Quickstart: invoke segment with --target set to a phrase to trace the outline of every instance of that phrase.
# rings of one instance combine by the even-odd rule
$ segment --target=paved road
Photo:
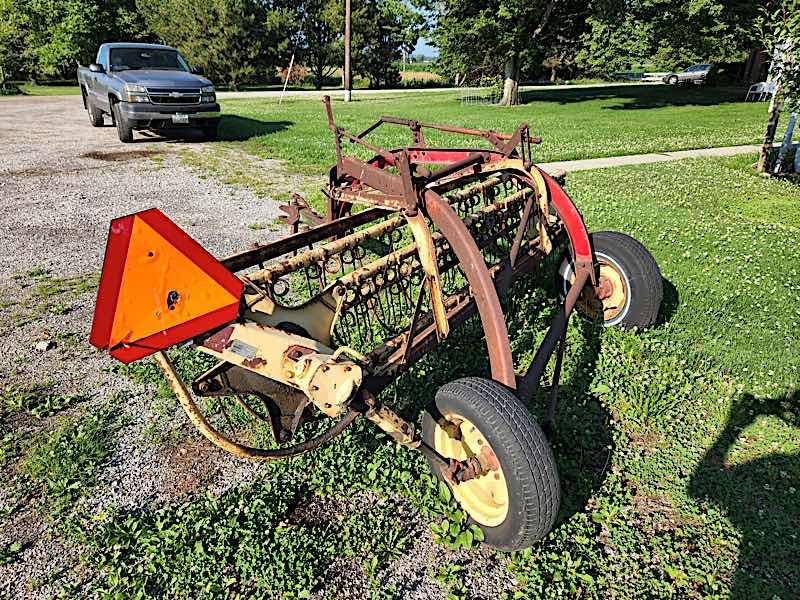
[[[421,89],[405,88],[390,90],[375,90],[363,89],[355,90],[351,93],[354,99],[364,96],[380,95],[385,96],[393,96],[398,94],[421,93],[439,93],[448,92],[455,93],[464,90],[457,88],[429,88]],[[660,82],[642,83],[635,82],[631,83],[617,83],[581,84],[569,85],[563,84],[528,86],[521,86],[520,91],[575,89],[597,88],[625,86],[664,85]],[[264,91],[219,92],[216,96],[220,99],[273,98],[281,96],[281,91]],[[344,92],[339,89],[329,89],[325,90],[297,90],[285,92],[285,97],[302,97],[317,98],[327,94],[338,99]]]

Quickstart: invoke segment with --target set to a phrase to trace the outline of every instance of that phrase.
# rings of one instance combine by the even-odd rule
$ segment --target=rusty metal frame
[[[584,284],[596,284],[591,246],[580,213],[557,181],[532,164],[531,145],[540,142],[523,122],[510,134],[382,116],[357,136],[336,125],[329,97],[323,99],[334,142],[337,164],[330,170],[327,215],[317,215],[300,196],[284,207],[293,234],[277,241],[241,252],[220,261],[233,272],[259,268],[247,274],[239,322],[194,340],[197,345],[223,362],[258,376],[242,386],[245,394],[264,377],[288,389],[282,404],[270,405],[270,417],[290,438],[310,402],[327,416],[341,418],[328,432],[306,443],[273,450],[250,448],[226,438],[206,421],[164,353],[155,357],[192,422],[211,441],[236,455],[259,459],[287,457],[326,442],[349,425],[358,413],[364,415],[400,443],[422,450],[439,464],[433,450],[422,446],[409,423],[375,400],[376,395],[446,337],[449,331],[477,313],[484,331],[492,378],[528,400],[565,330],[567,322]],[[383,267],[416,255],[424,275],[408,329],[362,355],[345,348],[332,349],[332,332],[340,314],[343,298],[332,284],[303,305],[292,309],[278,305],[266,290],[282,277],[325,259],[363,240],[376,238],[403,225],[411,232],[414,242],[340,277],[338,284],[358,284]],[[526,374],[516,375],[507,328],[500,301],[516,278],[535,269],[562,239],[568,240],[577,277]],[[504,203],[518,202],[522,211],[507,258],[488,266],[468,226],[471,218],[459,215],[454,206],[464,194],[487,191],[511,177],[520,190],[478,212],[488,214]],[[441,279],[439,246],[445,240],[467,282],[461,290],[445,295]],[[383,125],[405,126],[411,133],[411,146],[389,151],[363,139]],[[424,130],[480,138],[491,148],[434,148],[427,145]],[[266,349],[258,358],[243,358],[231,352],[230,341]],[[374,153],[367,161],[343,153],[348,142]],[[449,468],[471,473],[478,467],[448,464]],[[350,381],[345,393],[333,383]],[[472,184],[467,190],[446,195],[465,184]],[[339,360],[347,352],[354,360]],[[430,309],[422,311],[424,296]]]
[[[328,118],[328,126],[334,135],[337,163],[331,173],[331,194],[338,203],[357,203],[389,209],[399,209],[407,215],[422,211],[451,244],[467,277],[471,293],[485,333],[493,379],[513,389],[517,387],[508,335],[497,292],[474,241],[462,221],[438,192],[453,182],[478,174],[513,170],[535,190],[540,211],[552,203],[570,240],[576,272],[583,281],[594,281],[593,260],[587,232],[577,209],[560,186],[544,172],[530,164],[530,144],[541,141],[529,135],[527,124],[523,123],[511,134],[445,125],[426,124],[415,120],[383,116],[358,135],[350,134],[335,123],[329,97],[323,98]],[[483,138],[495,148],[489,150],[427,148],[420,133],[424,129]],[[363,139],[384,124],[401,125],[410,129],[415,146],[391,151],[377,148]],[[371,160],[365,161],[343,154],[342,143],[345,139],[376,153]],[[539,230],[541,247],[548,252],[553,248],[543,223]],[[520,239],[512,252],[511,265],[517,261]],[[424,165],[444,165],[433,173]],[[399,174],[392,174],[386,167],[395,167]],[[572,309],[571,304],[565,312],[568,316]]]

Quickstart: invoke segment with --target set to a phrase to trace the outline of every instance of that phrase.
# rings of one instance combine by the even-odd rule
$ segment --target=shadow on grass
[[[680,305],[680,296],[676,287],[667,279],[662,277],[663,293],[663,298],[658,317],[658,323],[661,324],[669,322],[672,318]]]
[[[175,143],[173,142],[194,143],[224,141],[242,141],[283,131],[295,123],[288,121],[265,121],[233,115],[223,115],[220,120],[217,139],[213,140],[207,138],[200,128],[190,127],[167,129],[152,131],[140,131],[138,137],[133,141],[143,143],[158,142]]]
[[[743,101],[746,89],[735,87],[644,85],[620,85],[595,88],[549,90],[532,90],[521,93],[521,99],[524,103],[547,102],[557,102],[563,105],[577,102],[619,99],[619,103],[605,106],[604,109],[619,110],[647,109],[671,106],[711,106],[728,103],[738,103]]]
[[[766,455],[748,462],[731,464],[729,454],[739,443],[746,447],[753,443],[742,436],[744,430],[761,418],[770,417],[781,419],[790,427],[800,428],[800,391],[796,390],[784,397],[761,401],[746,393],[732,406],[726,426],[695,471],[689,485],[690,496],[718,505],[742,535],[737,571],[732,582],[731,597],[736,599],[800,597],[800,564],[797,559],[800,554],[800,454],[779,452]]]
[[[573,315],[581,330],[584,342],[579,346],[570,380],[559,386],[559,402],[556,413],[556,436],[554,442],[554,452],[558,465],[562,489],[562,501],[557,523],[564,523],[575,514],[583,510],[587,502],[602,485],[613,451],[613,441],[611,435],[610,413],[590,391],[594,371],[601,345],[602,325],[585,320],[578,315]],[[538,405],[547,406],[550,386],[541,386],[536,401]],[[567,346],[567,352],[577,350]]]
[[[219,139],[225,141],[241,141],[286,130],[295,123],[288,121],[265,121],[233,115],[222,115],[219,130]]]

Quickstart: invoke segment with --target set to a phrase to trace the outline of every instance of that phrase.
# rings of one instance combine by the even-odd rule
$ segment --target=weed
[[[108,413],[95,413],[83,417],[63,419],[54,432],[43,431],[37,434],[29,441],[21,467],[22,472],[29,477],[32,482],[40,486],[47,497],[53,502],[56,512],[64,511],[71,502],[84,493],[85,489],[95,484],[98,466],[108,454],[108,436],[110,416]]]
[[[13,304],[19,309],[12,316],[10,323],[16,326],[21,326],[32,322],[47,312],[58,315],[67,314],[71,309],[67,301],[95,290],[99,283],[99,274],[95,273],[74,277],[55,277],[45,267],[38,267],[24,274],[17,274],[11,277],[20,284],[20,288],[28,290],[27,295],[24,299]]]
[[[297,190],[287,187],[285,180],[289,174],[285,172],[283,178],[274,176],[282,168],[278,162],[270,166],[271,176],[266,177],[264,167],[252,155],[242,152],[237,143],[225,142],[216,144],[211,148],[204,148],[200,150],[186,150],[180,153],[183,164],[201,172],[203,177],[212,177],[226,185],[246,188],[259,197],[268,198],[278,201],[285,201],[289,199],[290,193]],[[295,175],[292,183],[295,187],[303,187],[307,182]]]
[[[13,386],[0,393],[0,407],[10,412],[24,411],[38,418],[49,417],[88,398],[83,395],[58,395],[50,392],[51,385],[43,383],[30,386]]]
[[[444,514],[444,518],[441,522],[432,524],[431,529],[437,542],[444,544],[447,548],[454,551],[463,548],[468,550],[484,539],[483,531],[476,525],[468,523],[468,515],[457,504],[453,498],[451,490],[446,483],[440,481],[438,486],[440,503],[435,510]]]
[[[96,290],[99,282],[99,274],[95,273],[74,277],[66,277],[64,278],[51,276],[48,271],[44,271],[40,275],[32,276],[28,274],[34,281],[32,282],[33,292],[35,296],[44,300],[56,296],[67,293],[77,297],[85,293]]]
[[[14,437],[12,433],[6,432],[0,438],[0,468],[3,468],[10,460],[14,454]]]
[[[17,555],[22,551],[23,545],[19,542],[14,542],[1,547],[0,548],[0,565],[6,565],[15,562]]]
[[[459,565],[452,563],[451,564],[443,565],[437,569],[434,579],[444,586],[447,591],[446,600],[462,600],[467,598],[468,590],[463,580],[465,574],[465,569]]]

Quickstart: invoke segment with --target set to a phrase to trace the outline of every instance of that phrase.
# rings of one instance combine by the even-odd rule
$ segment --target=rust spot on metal
[[[234,330],[233,326],[228,326],[206,338],[202,343],[202,346],[221,354],[228,346],[230,342],[230,338]]]
[[[263,365],[267,364],[266,360],[260,357],[253,357],[255,358],[246,359],[242,361],[242,365],[247,368],[256,369]]]
[[[600,300],[603,300],[611,296],[614,290],[613,283],[608,279],[604,277],[600,277],[598,285],[594,288],[596,297]]]

